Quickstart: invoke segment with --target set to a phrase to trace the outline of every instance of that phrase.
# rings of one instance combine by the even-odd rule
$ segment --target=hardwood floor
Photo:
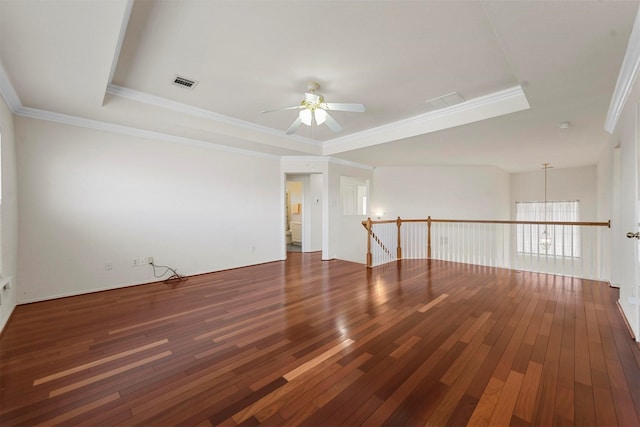
[[[600,282],[444,262],[419,260],[368,270],[360,265],[338,261],[320,261],[319,254],[290,253],[290,260],[194,277],[178,285],[152,284],[26,305],[17,308],[0,341],[0,425],[201,425],[393,425],[640,426],[640,351],[628,333],[616,307],[617,291]]]

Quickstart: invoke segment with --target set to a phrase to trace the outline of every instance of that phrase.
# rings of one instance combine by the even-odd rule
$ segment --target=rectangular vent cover
[[[187,88],[192,88],[196,86],[198,82],[193,80],[188,79],[184,77],[178,75],[177,74],[172,82],[172,83],[179,86]]]
[[[429,109],[435,110],[444,108],[464,102],[464,98],[457,92],[453,92],[448,94],[435,98],[426,101],[426,104],[431,108]]]

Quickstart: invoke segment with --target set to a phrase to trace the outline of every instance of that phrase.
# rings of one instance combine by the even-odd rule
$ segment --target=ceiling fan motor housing
[[[320,86],[318,82],[317,82],[309,81],[311,82],[307,82],[307,92],[314,93],[318,90]]]

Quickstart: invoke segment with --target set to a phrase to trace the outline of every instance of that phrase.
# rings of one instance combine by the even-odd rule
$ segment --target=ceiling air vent
[[[172,82],[175,85],[187,88],[193,88],[199,82],[192,80],[188,79],[184,77],[177,75],[176,75]]]
[[[464,98],[457,92],[453,92],[448,94],[435,98],[426,101],[426,104],[431,108],[429,109],[435,110],[444,108],[464,102]]]

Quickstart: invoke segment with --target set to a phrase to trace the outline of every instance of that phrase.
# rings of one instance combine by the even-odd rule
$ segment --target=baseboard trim
[[[72,292],[44,297],[31,299],[18,302],[16,306],[33,304],[48,301],[74,297],[84,295],[110,291],[125,288],[163,283],[165,279],[149,281],[148,282],[123,284],[113,286],[82,291]],[[285,261],[277,259],[246,265],[226,268],[219,270],[199,272],[185,275],[183,276],[187,279],[199,276],[233,270],[277,262]]]
[[[17,304],[13,307],[13,308],[5,323],[0,331],[0,341],[3,337],[4,333],[8,328],[8,326],[11,321],[16,310]]]
[[[616,305],[621,316],[627,329],[632,340],[636,341],[636,337],[631,326],[628,321],[621,306],[619,301],[616,301]]]

